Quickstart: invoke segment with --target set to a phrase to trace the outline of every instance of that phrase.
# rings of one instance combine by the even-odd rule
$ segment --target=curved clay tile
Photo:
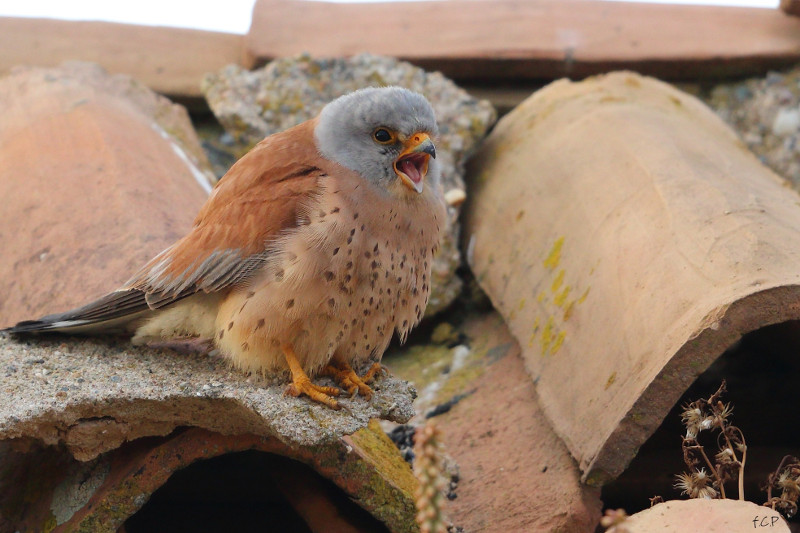
[[[536,93],[500,122],[470,166],[472,185],[465,236],[469,260],[477,278],[520,342],[544,412],[579,463],[586,483],[603,484],[619,475],[695,378],[744,334],[772,324],[800,318],[800,196],[764,166],[746,148],[734,133],[697,99],[656,80],[623,71],[574,83],[563,79]]]

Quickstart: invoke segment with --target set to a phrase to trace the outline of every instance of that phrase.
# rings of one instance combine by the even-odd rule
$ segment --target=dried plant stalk
[[[684,461],[691,472],[676,475],[675,487],[692,498],[725,498],[725,483],[736,477],[738,481],[739,500],[744,500],[744,467],[746,462],[747,446],[742,431],[728,421],[732,412],[732,405],[721,402],[721,397],[726,391],[726,383],[724,379],[718,390],[707,399],[701,399],[684,406],[682,421],[687,430],[682,442]],[[774,472],[770,474],[764,487],[767,492],[767,502],[763,504],[791,518],[797,513],[800,496],[800,459],[787,454]],[[698,440],[702,431],[718,431],[717,438],[718,451],[711,460]],[[773,496],[773,491],[778,492],[779,496]]]
[[[744,470],[747,448],[743,433],[738,427],[732,425],[729,420],[733,410],[731,405],[722,402],[721,397],[726,391],[726,382],[723,380],[718,390],[707,399],[699,399],[685,406],[682,415],[682,421],[687,430],[682,442],[684,460],[690,472],[677,475],[675,486],[691,498],[726,498],[725,484],[734,478],[738,478],[738,495],[740,500],[744,500]],[[699,441],[699,435],[704,431],[717,431],[717,444],[718,450],[712,461]]]
[[[445,493],[446,483],[443,466],[441,437],[439,432],[433,423],[430,422],[416,430],[414,447],[415,459],[414,470],[419,483],[416,494],[417,520],[421,533],[447,533],[447,521],[444,515],[443,510],[446,499]]]
[[[793,456],[787,455],[782,460],[775,472],[770,474],[768,477],[766,488],[767,492],[767,501],[764,505],[784,514],[790,518],[796,514],[798,509],[798,500],[800,497],[800,459]],[[780,496],[773,496],[773,489],[780,491]]]

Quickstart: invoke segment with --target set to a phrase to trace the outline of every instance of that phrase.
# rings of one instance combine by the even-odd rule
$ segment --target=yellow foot
[[[303,370],[291,345],[285,345],[282,348],[286,360],[292,375],[292,383],[287,389],[286,393],[296,397],[304,394],[314,401],[324,404],[333,409],[339,409],[339,404],[333,397],[337,396],[341,393],[338,388],[314,385]]]
[[[339,361],[332,361],[323,369],[322,373],[331,377],[344,389],[352,396],[357,393],[369,400],[374,392],[368,385],[374,378],[377,373],[385,370],[379,363],[375,363],[368,371],[364,377],[359,377],[348,363]]]

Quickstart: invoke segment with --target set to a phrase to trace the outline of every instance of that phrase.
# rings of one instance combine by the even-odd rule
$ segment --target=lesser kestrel
[[[434,113],[425,97],[400,87],[361,89],[329,103],[316,118],[264,139],[232,167],[214,188],[187,235],[152,259],[121,288],[81,308],[21,323],[5,331],[16,333],[53,331],[91,334],[131,331],[135,343],[187,337],[208,337],[234,365],[250,372],[291,373],[290,391],[336,408],[339,389],[314,385],[309,378],[325,373],[332,376],[349,392],[370,396],[368,382],[377,367],[360,378],[352,368],[379,361],[395,330],[402,340],[421,319],[431,291],[431,270],[446,212],[439,185],[440,171],[433,142],[437,129]]]

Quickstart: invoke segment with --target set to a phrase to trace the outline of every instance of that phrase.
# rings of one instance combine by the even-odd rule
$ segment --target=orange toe
[[[382,365],[379,362],[375,362],[365,374],[362,379],[365,383],[369,383],[373,381],[378,374],[382,373],[386,373],[388,376],[388,370]]]
[[[339,409],[338,402],[333,398],[341,393],[338,388],[314,385],[306,376],[302,376],[297,379],[293,379],[293,383],[287,388],[287,394],[297,397],[301,395],[305,395],[314,401],[324,404],[333,409]]]
[[[378,373],[387,371],[380,363],[374,363],[363,377],[359,377],[349,364],[341,361],[336,361],[330,363],[323,371],[324,374],[329,376],[336,380],[338,384],[352,396],[357,393],[364,397],[368,400],[372,398],[373,390],[368,385],[375,377]]]
[[[291,372],[292,378],[292,384],[287,388],[286,393],[296,397],[304,394],[314,401],[324,404],[334,409],[339,409],[338,402],[332,397],[340,395],[339,389],[332,387],[319,386],[312,383],[300,364],[292,346],[287,344],[282,347],[287,364]]]

